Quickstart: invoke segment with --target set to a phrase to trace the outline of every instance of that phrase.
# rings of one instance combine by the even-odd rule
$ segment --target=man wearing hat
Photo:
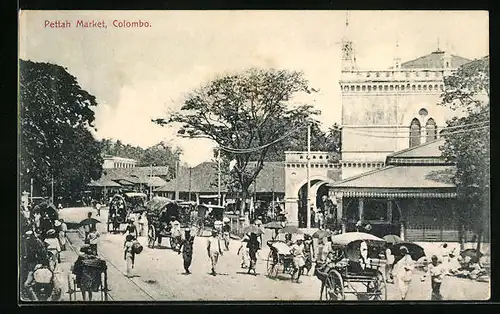
[[[181,254],[181,250],[182,252],[184,264],[185,274],[192,274],[189,270],[190,264],[191,266],[192,259],[194,240],[194,236],[191,235],[190,230],[189,228],[186,228],[184,238],[181,240],[178,253],[179,254]]]
[[[216,267],[219,257],[223,255],[223,252],[221,248],[220,239],[218,236],[218,232],[215,228],[212,232],[212,234],[209,238],[207,242],[207,252],[209,257],[211,261],[211,273],[214,277],[215,276],[217,275],[216,271]]]
[[[230,220],[228,217],[224,217],[223,219],[223,223],[224,223],[222,227],[223,236],[225,248],[226,252],[227,251],[229,250],[230,236],[230,234],[231,228],[229,224]]]

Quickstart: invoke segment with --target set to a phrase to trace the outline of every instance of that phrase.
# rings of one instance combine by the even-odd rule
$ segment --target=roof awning
[[[358,191],[353,190],[349,191],[340,191],[334,192],[334,195],[338,197],[361,197],[384,198],[456,198],[458,193],[452,192],[435,192],[413,191],[396,192],[384,191]]]

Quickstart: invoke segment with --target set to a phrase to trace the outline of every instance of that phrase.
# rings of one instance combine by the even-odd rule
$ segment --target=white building
[[[115,156],[104,156],[104,158],[103,169],[118,168],[132,168],[136,167],[137,163],[137,160],[128,158],[124,158]]]

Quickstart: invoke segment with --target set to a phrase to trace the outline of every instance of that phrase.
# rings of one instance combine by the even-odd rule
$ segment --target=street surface
[[[246,274],[246,269],[240,268],[241,261],[237,253],[240,243],[236,240],[231,240],[230,249],[220,257],[217,267],[218,276],[209,275],[211,266],[206,250],[207,237],[196,237],[195,242],[191,275],[184,275],[182,256],[167,248],[147,248],[147,237],[140,237],[139,240],[144,247],[142,253],[136,256],[135,273],[136,277],[130,278],[125,277],[125,263],[123,253],[124,234],[107,234],[105,222],[97,225],[101,235],[98,247],[99,255],[107,261],[108,269],[109,300],[120,301],[172,301],[207,300],[214,301],[227,300],[264,301],[319,300],[320,282],[313,274],[301,277],[302,283],[292,283],[289,275],[283,275],[274,280],[266,277],[266,261],[269,250],[265,242],[270,235],[266,234],[264,238],[264,247],[259,253],[257,265],[257,276]],[[446,276],[441,289],[445,300],[489,300],[489,283]],[[431,285],[429,280],[421,283],[420,278],[423,272],[415,271],[408,295],[407,300],[429,300]],[[67,275],[70,267],[77,257],[75,252],[69,250],[62,253],[62,261],[61,266],[63,285],[63,300],[69,300],[67,292]],[[77,208],[61,212],[61,216],[67,221],[79,221],[86,217],[89,208]],[[83,241],[77,232],[69,232],[68,237],[77,252]],[[396,285],[388,284],[388,300],[400,300]],[[96,209],[93,216],[103,222],[107,221],[107,210],[101,210],[101,217],[95,217]],[[346,300],[355,300],[355,295],[348,295]],[[96,295],[94,299],[100,300],[100,296]],[[76,300],[81,300],[80,292]]]

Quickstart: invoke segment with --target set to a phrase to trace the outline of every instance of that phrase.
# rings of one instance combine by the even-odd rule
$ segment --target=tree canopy
[[[182,126],[181,133],[191,137],[207,137],[217,143],[221,150],[221,155],[226,161],[235,159],[236,163],[232,171],[242,191],[243,199],[246,199],[249,187],[261,170],[267,157],[283,148],[282,144],[277,144],[285,139],[296,137],[306,132],[308,123],[317,124],[313,117],[319,113],[309,104],[300,103],[295,99],[298,94],[310,94],[314,91],[309,85],[302,72],[283,70],[275,70],[251,69],[244,72],[220,76],[200,88],[195,90],[188,95],[181,110],[165,118],[159,118],[152,121],[158,124],[163,125],[179,122]]]
[[[30,191],[30,180],[33,179],[35,194],[49,195],[51,183],[53,177],[55,194],[74,201],[91,179],[97,179],[101,176],[102,168],[102,162],[100,146],[91,133],[95,117],[92,107],[98,106],[95,97],[80,87],[76,78],[59,65],[20,60],[20,126],[20,180],[22,190]]]
[[[489,87],[489,56],[464,65],[451,75],[445,78],[445,90],[442,96],[442,104],[457,110],[461,109],[466,112],[465,116],[453,118],[447,122],[447,128],[443,134],[445,138],[445,143],[442,154],[456,165],[456,171],[453,176],[453,181],[456,185],[460,205],[460,219],[465,228],[472,229],[478,233],[478,241],[488,225],[490,207],[489,203],[490,195],[490,135],[489,122],[490,118]]]

